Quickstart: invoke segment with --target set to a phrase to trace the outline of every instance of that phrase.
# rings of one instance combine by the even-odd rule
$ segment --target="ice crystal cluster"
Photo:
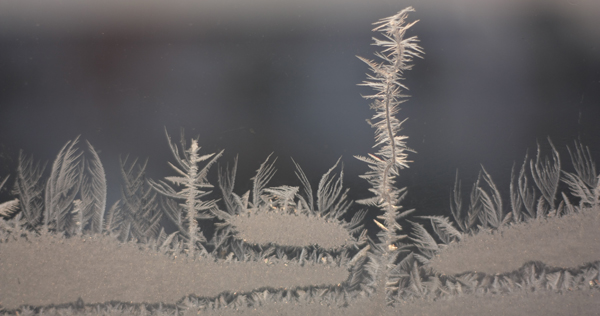
[[[506,247],[505,235],[523,236],[535,226],[561,227],[583,217],[581,237],[597,239],[600,219],[600,179],[588,148],[579,143],[569,153],[575,172],[563,172],[559,153],[551,143],[551,158],[544,156],[539,147],[535,159],[526,157],[520,168],[513,168],[508,207],[492,177],[483,167],[470,192],[467,205],[463,204],[462,187],[457,175],[448,216],[412,216],[413,210],[403,210],[401,203],[408,190],[395,186],[402,169],[409,167],[407,136],[400,135],[404,119],[399,118],[400,105],[407,101],[406,88],[402,82],[415,59],[424,55],[416,36],[407,37],[406,33],[417,21],[408,22],[408,15],[415,10],[409,7],[376,23],[374,44],[380,48],[375,61],[359,57],[372,71],[363,85],[374,89],[374,94],[366,96],[375,112],[369,122],[375,131],[375,153],[356,157],[367,164],[369,170],[362,176],[370,185],[371,198],[359,201],[366,209],[356,210],[343,185],[343,165],[339,160],[324,174],[314,189],[299,165],[294,162],[300,186],[267,186],[275,173],[275,159],[269,155],[251,180],[252,190],[235,193],[237,157],[230,168],[219,167],[217,181],[209,180],[209,172],[224,152],[201,154],[200,139],[192,139],[188,147],[184,135],[179,146],[166,134],[175,163],[170,163],[174,174],[162,180],[148,179],[145,174],[146,163],[126,158],[121,160],[121,199],[108,208],[106,204],[106,179],[99,155],[88,142],[84,149],[79,148],[79,137],[65,144],[49,169],[49,177],[45,177],[45,167],[21,152],[13,190],[15,198],[0,204],[0,278],[0,312],[18,315],[80,313],[109,315],[127,313],[164,315],[224,308],[238,309],[279,303],[294,304],[318,304],[343,308],[359,299],[370,299],[383,306],[416,299],[437,300],[464,294],[504,294],[519,291],[552,291],[599,290],[600,247],[575,249],[588,256],[572,263],[557,262],[552,250],[537,252],[539,257],[503,263],[495,259],[493,250],[484,256],[470,256],[467,250]],[[175,301],[148,302],[145,295],[139,302],[117,303],[115,298],[95,303],[88,297],[68,297],[66,301],[47,304],[15,301],[27,295],[14,292],[22,280],[2,274],[10,270],[3,257],[9,250],[22,256],[60,247],[73,247],[71,253],[92,267],[89,258],[105,258],[94,252],[103,249],[125,249],[145,258],[161,257],[155,261],[165,272],[165,278],[187,270],[185,265],[170,270],[164,267],[173,261],[192,262],[221,271],[243,270],[279,275],[283,283],[249,273],[228,289],[217,288],[216,293],[185,292]],[[377,238],[371,239],[362,225],[368,212],[376,212]],[[160,225],[162,219],[171,221],[177,230],[167,233]],[[213,235],[206,236],[200,223],[213,225]],[[223,272],[212,279],[233,278],[234,272]],[[26,289],[40,296],[44,289],[33,288]],[[89,253],[74,249],[83,243]],[[82,273],[77,270],[68,272],[72,277]],[[532,243],[533,247],[548,247],[542,243]],[[189,282],[193,272],[182,276]],[[404,232],[402,225],[409,225],[410,231]],[[88,286],[102,289],[102,283]],[[568,190],[560,191],[561,181]],[[8,176],[0,185],[8,185]],[[581,240],[573,245],[586,245]]]

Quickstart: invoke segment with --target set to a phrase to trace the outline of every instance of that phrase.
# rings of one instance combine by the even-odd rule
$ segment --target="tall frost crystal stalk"
[[[412,210],[400,213],[401,206],[399,205],[405,194],[405,189],[399,189],[395,187],[395,179],[399,174],[399,169],[408,168],[407,151],[411,151],[406,145],[405,140],[409,137],[398,135],[402,124],[406,119],[401,121],[395,116],[400,110],[399,105],[404,102],[408,96],[403,93],[407,89],[400,81],[404,79],[404,72],[412,68],[411,63],[414,57],[420,57],[424,53],[421,47],[417,45],[417,37],[404,38],[406,31],[418,21],[406,24],[406,19],[409,12],[415,12],[411,6],[394,15],[376,22],[373,31],[379,31],[384,35],[385,39],[374,38],[374,45],[382,47],[382,51],[374,54],[384,61],[380,63],[360,57],[370,68],[373,74],[368,74],[368,80],[361,84],[372,88],[377,92],[364,98],[374,100],[370,107],[376,111],[371,121],[371,125],[375,128],[375,147],[379,148],[376,154],[369,154],[369,157],[356,156],[356,158],[367,163],[370,169],[367,173],[361,176],[373,186],[370,190],[376,196],[358,202],[364,204],[376,206],[385,212],[374,221],[383,230],[377,235],[380,239],[375,251],[380,259],[372,263],[376,266],[378,282],[382,282],[385,274],[391,268],[393,261],[400,251],[395,243],[406,236],[398,234],[401,228],[397,221],[401,218],[409,214]]]
[[[207,241],[198,226],[197,220],[212,218],[210,210],[216,207],[216,201],[201,199],[212,192],[205,190],[214,187],[207,180],[207,175],[209,169],[223,153],[222,151],[215,155],[214,153],[201,156],[198,153],[200,149],[197,139],[192,139],[190,147],[187,150],[182,136],[182,148],[185,152],[180,156],[177,146],[172,143],[170,138],[167,133],[167,138],[173,154],[180,168],[170,163],[169,164],[180,176],[165,177],[165,179],[175,185],[185,187],[177,192],[173,188],[163,181],[158,182],[150,182],[158,192],[166,196],[176,199],[182,199],[186,202],[181,205],[186,212],[187,232],[182,232],[188,239],[188,254],[193,257],[196,245],[203,247],[201,243]],[[210,159],[202,169],[199,169],[198,164],[209,159]]]

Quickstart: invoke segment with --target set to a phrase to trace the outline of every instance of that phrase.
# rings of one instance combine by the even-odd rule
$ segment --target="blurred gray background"
[[[63,145],[80,134],[99,151],[109,180],[109,204],[120,197],[119,155],[149,160],[147,174],[156,180],[173,174],[166,163],[172,160],[163,128],[178,142],[181,127],[188,137],[199,136],[203,154],[225,149],[220,165],[230,163],[239,154],[237,193],[249,190],[253,173],[272,151],[279,159],[273,185],[298,185],[290,156],[302,166],[315,188],[321,175],[341,156],[344,163],[345,181],[353,198],[369,197],[367,182],[357,177],[368,169],[352,156],[373,152],[373,129],[364,121],[373,114],[362,96],[373,92],[357,85],[364,80],[369,68],[354,56],[373,58],[372,23],[411,5],[418,11],[409,17],[420,20],[407,35],[417,35],[427,55],[416,61],[405,82],[412,96],[398,115],[409,118],[402,133],[409,135],[408,145],[417,151],[410,168],[402,172],[398,184],[409,187],[405,207],[418,209],[421,214],[449,214],[449,198],[457,168],[466,194],[483,164],[501,189],[508,206],[508,184],[513,163],[521,164],[527,149],[532,157],[538,141],[544,153],[549,153],[548,136],[560,151],[565,170],[571,168],[565,146],[578,139],[591,148],[594,158],[600,160],[600,1],[594,0],[507,0],[401,1],[378,0],[359,1],[323,0],[115,1],[0,1],[0,175],[14,174],[19,150],[49,165]],[[216,184],[216,167],[209,177]]]

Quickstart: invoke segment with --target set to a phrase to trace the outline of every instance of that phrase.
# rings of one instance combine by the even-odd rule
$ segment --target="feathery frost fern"
[[[0,204],[0,217],[3,217],[8,218],[19,212],[19,203],[20,203],[19,199],[13,199],[13,200],[1,203]],[[0,181],[0,190],[5,185],[9,177],[8,175],[1,183]]]
[[[122,240],[127,242],[131,238],[146,242],[153,237],[157,236],[159,229],[160,221],[162,217],[162,213],[159,209],[157,193],[149,183],[145,176],[146,161],[142,164],[138,164],[136,158],[129,165],[126,158],[120,161],[122,180],[121,193],[122,197],[119,202],[119,206],[112,215],[111,224],[119,228]]]
[[[600,204],[600,174],[597,174],[595,164],[592,158],[588,146],[584,148],[582,144],[576,142],[574,153],[568,146],[567,148],[576,172],[575,174],[566,172],[563,171],[563,176],[562,181],[568,185],[573,195],[580,199],[580,207],[588,207],[597,208]]]
[[[169,182],[176,186],[184,186],[181,190],[177,191],[164,181],[152,182],[151,183],[157,191],[165,196],[186,202],[181,206],[185,208],[186,215],[187,231],[185,235],[188,240],[187,247],[189,255],[193,257],[195,249],[198,245],[205,255],[207,252],[203,245],[207,240],[199,228],[197,219],[212,219],[212,215],[211,210],[216,208],[216,200],[203,200],[203,198],[211,193],[208,189],[214,188],[208,181],[207,176],[209,169],[224,152],[214,153],[200,156],[199,153],[198,139],[192,139],[189,149],[186,149],[185,141],[183,135],[181,140],[182,154],[179,153],[179,148],[172,142],[167,132],[167,139],[171,150],[179,167],[169,163],[169,164],[179,175],[164,178]],[[208,160],[208,162],[200,169],[198,164]]]
[[[385,279],[388,271],[401,250],[397,242],[407,236],[397,233],[402,229],[398,221],[414,210],[400,212],[401,208],[400,203],[406,194],[404,189],[395,188],[395,179],[399,174],[399,170],[408,167],[409,160],[406,153],[412,151],[408,148],[405,141],[409,137],[399,135],[402,124],[406,119],[400,121],[396,116],[400,109],[399,105],[406,101],[407,95],[403,92],[409,89],[400,82],[404,79],[404,72],[411,69],[413,58],[420,57],[424,52],[418,44],[418,40],[416,36],[405,38],[405,32],[418,21],[406,22],[409,12],[414,12],[413,7],[407,7],[395,15],[377,21],[373,30],[383,33],[384,39],[374,38],[374,45],[382,47],[382,51],[374,54],[383,61],[378,62],[358,57],[370,67],[372,74],[368,74],[368,80],[360,85],[373,88],[377,93],[363,97],[374,101],[369,105],[376,111],[371,120],[371,126],[375,128],[375,146],[378,150],[375,155],[370,153],[368,157],[356,156],[359,160],[367,163],[370,169],[367,173],[361,176],[373,186],[369,189],[375,196],[369,199],[358,201],[363,204],[376,206],[384,212],[375,222],[382,230],[378,235],[380,244],[374,245],[376,254],[369,265],[372,274],[377,275],[376,282],[383,285],[377,285],[377,291],[384,291]]]
[[[45,196],[44,231],[48,231],[53,222],[57,231],[63,231],[72,224],[70,221],[72,217],[71,212],[73,208],[73,202],[80,186],[83,166],[80,159],[82,152],[75,147],[79,137],[74,140],[67,142],[60,151],[52,166],[50,178],[47,180]]]
[[[322,176],[315,196],[310,183],[299,165],[295,163],[297,176],[303,187],[285,185],[276,187],[266,187],[269,181],[275,173],[274,162],[270,154],[259,168],[253,180],[253,188],[240,196],[233,191],[237,166],[237,157],[231,169],[219,171],[219,185],[223,194],[225,211],[214,208],[214,214],[225,222],[218,223],[213,242],[216,251],[223,252],[234,246],[233,238],[237,238],[236,242],[246,243],[254,245],[276,244],[279,246],[291,248],[318,246],[324,249],[340,248],[348,241],[351,245],[356,244],[351,235],[361,232],[365,211],[358,211],[349,223],[341,220],[352,203],[347,198],[347,189],[343,189],[343,169],[338,173],[334,172],[339,165],[339,160]]]
[[[511,172],[511,179],[509,188],[510,212],[504,209],[500,192],[483,166],[480,173],[471,190],[466,215],[462,210],[461,184],[457,172],[453,194],[450,198],[450,204],[451,212],[460,229],[466,233],[471,232],[475,229],[496,229],[509,223],[550,216],[557,216],[574,212],[578,209],[570,202],[569,198],[565,192],[559,192],[559,184],[561,180],[568,186],[570,195],[580,200],[579,210],[585,207],[597,207],[600,203],[600,175],[596,174],[596,168],[588,148],[576,142],[574,151],[567,147],[576,173],[571,173],[561,170],[561,164],[560,155],[549,138],[548,140],[551,150],[551,157],[543,157],[538,143],[535,159],[529,159],[527,153],[517,175],[514,165]]]
[[[42,221],[43,207],[43,191],[44,187],[41,178],[45,169],[45,165],[40,167],[39,163],[34,164],[32,157],[26,157],[22,150],[19,154],[17,173],[17,178],[13,192],[15,194],[19,196],[20,204],[23,216],[30,229],[35,227]]]
[[[85,152],[76,147],[79,137],[67,142],[60,151],[51,168],[51,173],[46,185],[43,229],[46,233],[52,224],[56,231],[66,232],[70,234],[81,234],[88,224],[91,231],[95,233],[101,233],[103,228],[107,189],[104,168],[94,148],[87,142],[89,156],[86,160]]]

